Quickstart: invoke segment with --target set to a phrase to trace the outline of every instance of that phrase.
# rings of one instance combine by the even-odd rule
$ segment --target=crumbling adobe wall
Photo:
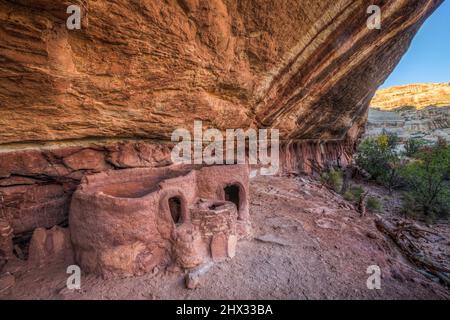
[[[237,234],[242,237],[246,237],[250,233],[249,216],[249,197],[250,193],[249,186],[249,174],[242,174],[242,170],[240,165],[235,166],[203,167],[198,174],[198,182],[197,186],[199,196],[208,199],[218,199],[223,201],[227,200],[225,193],[225,187],[236,186],[239,190],[239,202],[237,205],[238,211]]]
[[[238,211],[235,204],[217,198],[218,190],[232,181],[242,185],[243,205],[240,209],[242,221],[249,225],[248,202],[248,170],[246,165],[232,165],[230,166],[217,166],[194,169],[181,166],[147,169],[130,169],[118,171],[110,171],[85,177],[73,197],[70,212],[69,225],[76,261],[84,271],[98,274],[105,277],[138,275],[148,272],[159,266],[177,262],[183,268],[192,268],[203,262],[209,257],[218,258],[233,257],[237,238],[236,226],[238,219]],[[229,224],[208,224],[202,227],[199,221],[205,219],[198,216],[199,203],[205,202],[205,195],[211,206],[205,209],[219,221],[225,212],[227,215]],[[176,197],[180,200],[181,217],[179,221],[174,221],[169,204],[169,199]],[[223,247],[223,240],[227,245],[226,256],[219,254],[223,249],[213,250],[217,247]],[[191,219],[193,211],[196,219]]]

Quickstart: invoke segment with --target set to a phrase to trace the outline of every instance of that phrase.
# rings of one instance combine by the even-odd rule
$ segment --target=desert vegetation
[[[428,221],[433,221],[439,218],[450,218],[450,149],[447,142],[443,139],[438,139],[437,143],[431,144],[419,139],[411,138],[405,143],[404,149],[399,148],[398,139],[395,135],[384,132],[380,136],[367,138],[359,145],[355,158],[356,164],[369,173],[369,179],[388,188],[391,194],[395,189],[403,195],[403,213],[411,217],[422,218]]]
[[[402,205],[401,213],[412,218],[424,220],[429,223],[437,220],[450,218],[450,149],[445,139],[439,139],[433,144],[419,138],[410,138],[401,147],[399,138],[394,134],[384,131],[380,135],[364,139],[358,147],[355,156],[355,162],[357,170],[363,173],[363,182],[374,183],[387,189],[390,197],[400,197]],[[320,178],[322,183],[337,193],[341,194],[344,199],[358,205],[362,205],[372,212],[383,212],[383,202],[369,193],[364,183],[358,184],[350,178],[353,174],[335,167],[331,166],[322,172]]]

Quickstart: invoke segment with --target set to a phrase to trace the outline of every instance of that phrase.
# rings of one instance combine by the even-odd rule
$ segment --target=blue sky
[[[423,25],[413,40],[411,46],[393,72],[381,87],[382,88],[399,85],[414,83],[437,82],[450,82],[450,0],[445,0],[443,4],[433,13]]]

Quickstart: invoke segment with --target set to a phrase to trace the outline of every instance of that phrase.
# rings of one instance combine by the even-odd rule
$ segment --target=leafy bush
[[[409,193],[405,193],[403,196],[403,205],[402,210],[405,215],[411,218],[413,218],[415,219],[419,217],[418,210],[417,212],[416,206],[413,195]]]
[[[409,157],[414,157],[415,154],[423,147],[428,143],[423,139],[417,138],[411,138],[407,140],[404,146],[405,150],[405,155]]]
[[[426,217],[431,218],[437,215],[450,217],[449,209],[450,203],[450,184],[448,180],[450,168],[450,149],[443,141],[439,141],[435,145],[422,148],[416,155],[416,160],[412,161],[402,169],[401,173],[408,183],[408,190],[405,196],[404,207],[405,213],[410,214],[418,213]]]
[[[364,189],[362,187],[358,186],[353,186],[343,194],[344,199],[345,199],[348,201],[358,201],[363,193],[364,193]]]
[[[330,187],[335,191],[340,193],[343,185],[343,176],[342,172],[333,168],[330,168],[329,170],[322,172],[321,177],[321,179],[322,183],[326,184]]]
[[[372,179],[389,188],[390,191],[401,184],[401,178],[399,174],[399,170],[403,164],[403,162],[396,150],[399,140],[397,136],[384,131],[380,136],[367,138],[358,146],[357,153],[355,157],[356,163],[370,174]]]
[[[372,210],[373,211],[381,211],[382,209],[382,205],[380,201],[376,198],[372,197],[368,197],[366,205],[368,209]]]

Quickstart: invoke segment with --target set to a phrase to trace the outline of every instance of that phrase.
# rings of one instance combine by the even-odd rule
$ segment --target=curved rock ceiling
[[[0,0],[0,144],[37,141],[56,141],[92,138],[150,138],[168,140],[173,130],[180,127],[191,128],[195,119],[204,120],[204,126],[220,128],[273,127],[280,129],[284,139],[312,139],[329,140],[342,139],[352,126],[364,126],[369,101],[377,88],[395,67],[422,23],[442,1],[436,0],[372,1],[382,8],[382,30],[369,30],[366,25],[368,1],[332,0],[327,1],[293,0],[236,1],[232,0],[174,0],[158,1],[120,0],[96,1]],[[70,3],[80,3],[84,9],[82,30],[69,31],[65,26],[66,8]]]

